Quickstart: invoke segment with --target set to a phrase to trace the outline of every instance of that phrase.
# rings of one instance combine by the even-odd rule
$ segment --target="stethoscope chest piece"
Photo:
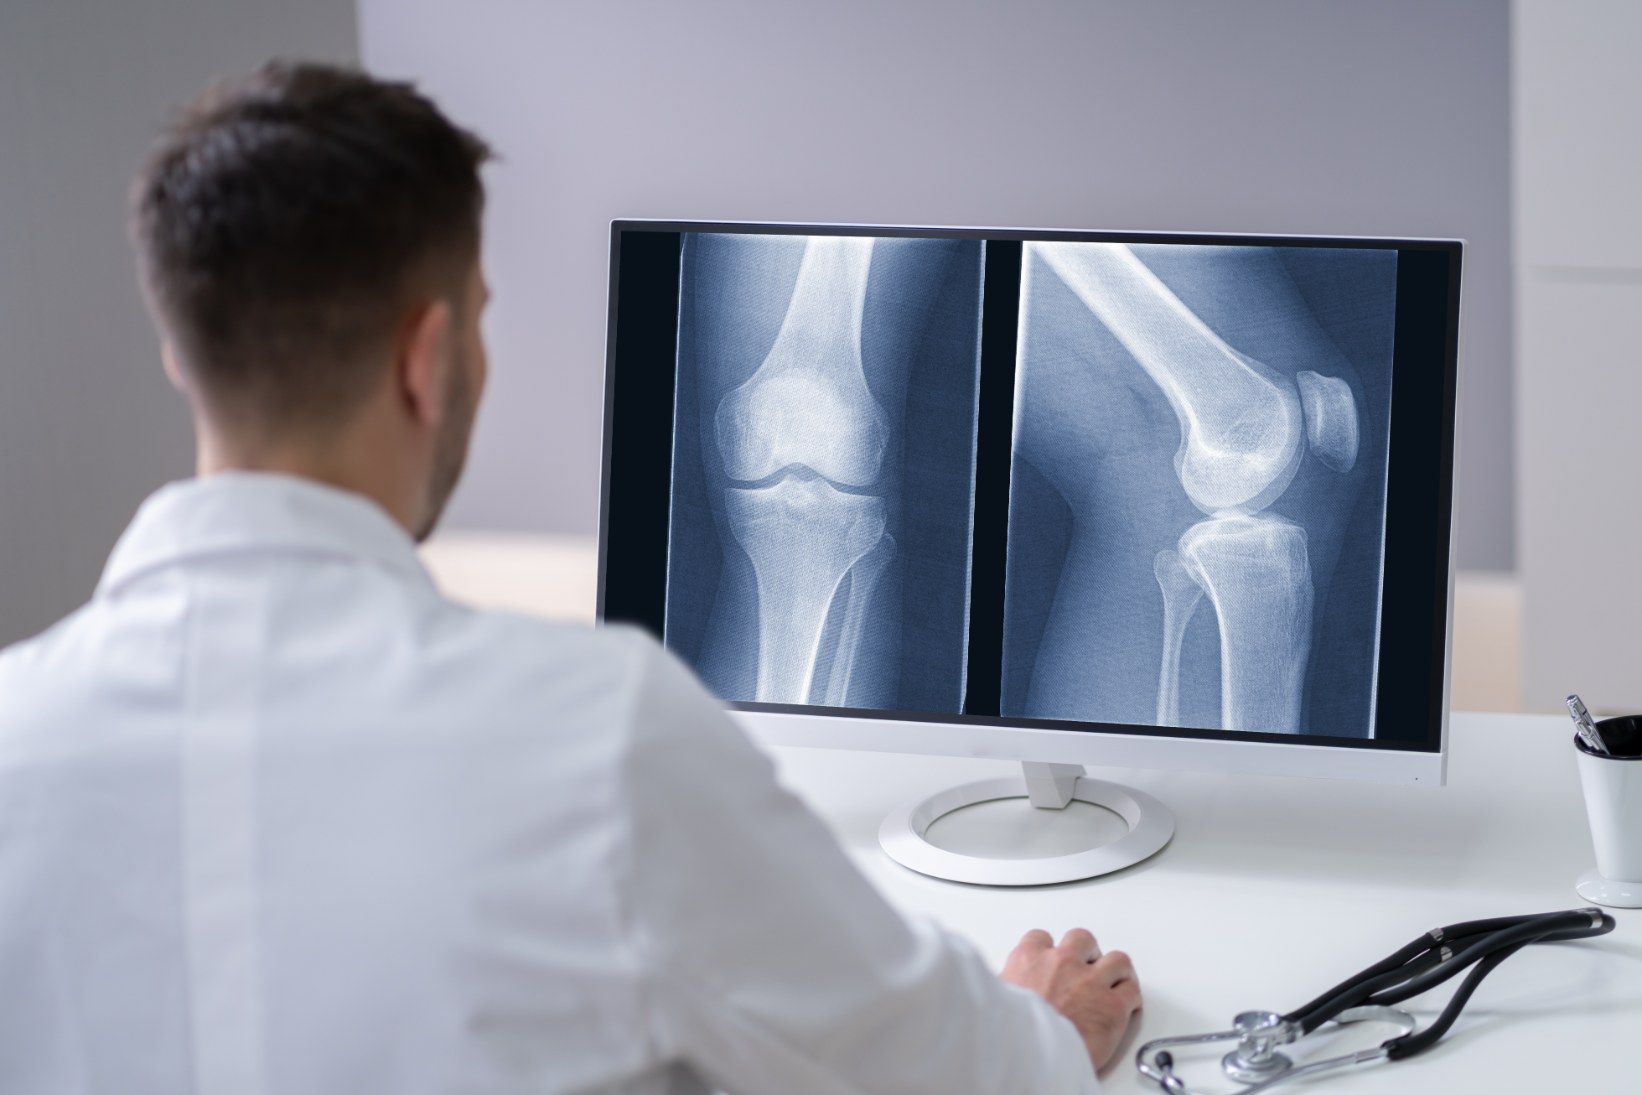
[[[1289,1070],[1294,1062],[1276,1047],[1293,1043],[1301,1035],[1297,1025],[1285,1021],[1281,1015],[1267,1011],[1245,1011],[1233,1019],[1233,1030],[1238,1036],[1238,1045],[1221,1059],[1222,1068],[1228,1077],[1245,1084],[1261,1083]]]
[[[1245,1086],[1240,1095],[1255,1095],[1283,1083],[1345,1067],[1374,1063],[1388,1057],[1386,1043],[1298,1064],[1278,1048],[1295,1043],[1308,1036],[1300,1023],[1273,1012],[1249,1011],[1235,1016],[1232,1028],[1223,1032],[1155,1040],[1142,1047],[1137,1057],[1141,1073],[1156,1081],[1165,1091],[1181,1095],[1192,1095],[1192,1090],[1175,1071],[1176,1064],[1169,1047],[1196,1045],[1218,1041],[1235,1041],[1237,1045],[1220,1059],[1221,1068],[1227,1077]],[[1358,1023],[1383,1023],[1395,1028],[1393,1037],[1406,1036],[1416,1028],[1416,1020],[1407,1012],[1386,1006],[1365,1005],[1344,1009],[1318,1031],[1319,1035]]]

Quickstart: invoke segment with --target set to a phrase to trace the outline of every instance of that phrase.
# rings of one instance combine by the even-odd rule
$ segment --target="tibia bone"
[[[1176,471],[1190,500],[1206,513],[1260,511],[1282,494],[1294,477],[1302,451],[1301,408],[1292,382],[1227,345],[1122,243],[1032,242],[1026,247],[1041,257],[1116,338],[1161,389],[1179,420],[1183,440],[1175,458]]]
[[[1313,597],[1305,531],[1293,523],[1269,514],[1257,516],[1228,516],[1209,519],[1190,527],[1178,541],[1182,564],[1206,590],[1219,622],[1222,715],[1221,729],[1242,731],[1295,732],[1299,727],[1305,671],[1309,654]]]
[[[1301,370],[1295,377],[1304,414],[1307,439],[1312,452],[1328,466],[1339,473],[1349,471],[1355,464],[1359,448],[1359,422],[1356,401],[1349,384],[1341,378],[1324,376],[1308,370]]]
[[[1186,567],[1177,552],[1166,550],[1158,553],[1154,560],[1154,573],[1162,593],[1164,609],[1163,622],[1164,636],[1156,714],[1156,724],[1162,726],[1179,726],[1180,672],[1180,657],[1186,629],[1204,593],[1204,588]]]
[[[724,492],[727,526],[753,566],[757,596],[757,679],[754,698],[760,702],[809,703],[819,649],[829,610],[849,569],[883,539],[885,520],[882,499],[842,492],[816,477],[784,476],[772,485],[753,489],[730,488]],[[842,637],[833,662],[851,665],[855,653]],[[869,591],[863,589],[858,600],[864,602]]]
[[[748,482],[762,480],[790,466],[803,466],[836,483],[862,487],[876,480],[889,439],[884,413],[868,389],[862,365],[861,333],[865,296],[874,240],[868,237],[808,237],[794,290],[773,347],[753,375],[726,396],[715,412],[715,435],[728,478]]]
[[[822,703],[833,707],[852,706],[851,686],[861,653],[868,610],[878,582],[895,553],[896,543],[887,533],[873,549],[859,559],[848,572],[849,588],[845,610],[827,677]]]

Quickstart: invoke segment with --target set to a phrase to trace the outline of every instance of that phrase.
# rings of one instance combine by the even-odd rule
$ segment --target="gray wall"
[[[273,54],[350,60],[357,56],[356,16],[350,0],[304,0],[269,5],[252,0],[95,0],[6,0],[0,7],[0,438],[0,644],[32,634],[88,597],[109,548],[145,493],[192,468],[192,446],[183,406],[164,381],[154,339],[141,308],[123,228],[127,187],[145,147],[172,107],[190,97],[213,76],[252,67]]]
[[[495,376],[468,478],[451,511],[458,526],[588,531],[596,524],[608,220],[628,216],[1463,236],[1468,239],[1457,551],[1461,566],[1504,569],[1513,565],[1508,210],[1508,6],[1501,0],[1114,2],[1025,2],[738,0],[524,4],[502,0],[360,0],[362,55],[375,71],[418,78],[457,116],[485,132],[506,158],[493,172],[488,258],[496,296],[490,328]]]

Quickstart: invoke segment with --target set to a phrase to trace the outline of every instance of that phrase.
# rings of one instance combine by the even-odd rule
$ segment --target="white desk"
[[[1305,780],[1092,770],[1160,796],[1175,812],[1179,828],[1172,844],[1152,860],[1107,878],[1024,891],[942,883],[903,869],[880,854],[875,839],[881,817],[903,800],[953,783],[1011,772],[1003,762],[782,748],[775,751],[783,780],[818,810],[883,894],[908,913],[932,917],[972,940],[996,966],[1026,929],[1089,926],[1105,947],[1131,953],[1145,993],[1146,1009],[1105,1079],[1108,1092],[1152,1091],[1131,1065],[1135,1046],[1156,1036],[1225,1029],[1234,1013],[1251,1009],[1290,1010],[1434,926],[1467,919],[1581,907],[1572,881],[1593,862],[1566,720],[1547,716],[1455,715],[1448,786],[1440,790]],[[1332,1092],[1489,1092],[1642,1091],[1642,911],[1612,910],[1620,926],[1601,940],[1524,949],[1487,978],[1448,1039],[1419,1059],[1341,1072],[1322,1089]],[[1440,1007],[1452,982],[1419,1002],[1422,1020]]]

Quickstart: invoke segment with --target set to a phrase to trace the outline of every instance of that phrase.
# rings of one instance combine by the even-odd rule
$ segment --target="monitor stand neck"
[[[1174,818],[1164,803],[1137,789],[1087,777],[1080,765],[1022,762],[1022,776],[991,779],[957,786],[911,803],[888,815],[880,829],[880,844],[887,855],[908,868],[933,877],[972,884],[1011,886],[1052,884],[1099,876],[1139,863],[1163,848],[1173,836]],[[1119,816],[1128,827],[1127,833],[1112,842],[1067,854],[1041,858],[997,858],[962,854],[932,845],[924,835],[937,819],[963,807],[1006,798],[1026,798],[1034,808],[1062,811],[1074,800],[1104,808]]]
[[[1022,762],[1022,768],[1029,802],[1034,807],[1045,809],[1063,809],[1073,800],[1077,780],[1085,775],[1084,767],[1079,765],[1033,762]]]

